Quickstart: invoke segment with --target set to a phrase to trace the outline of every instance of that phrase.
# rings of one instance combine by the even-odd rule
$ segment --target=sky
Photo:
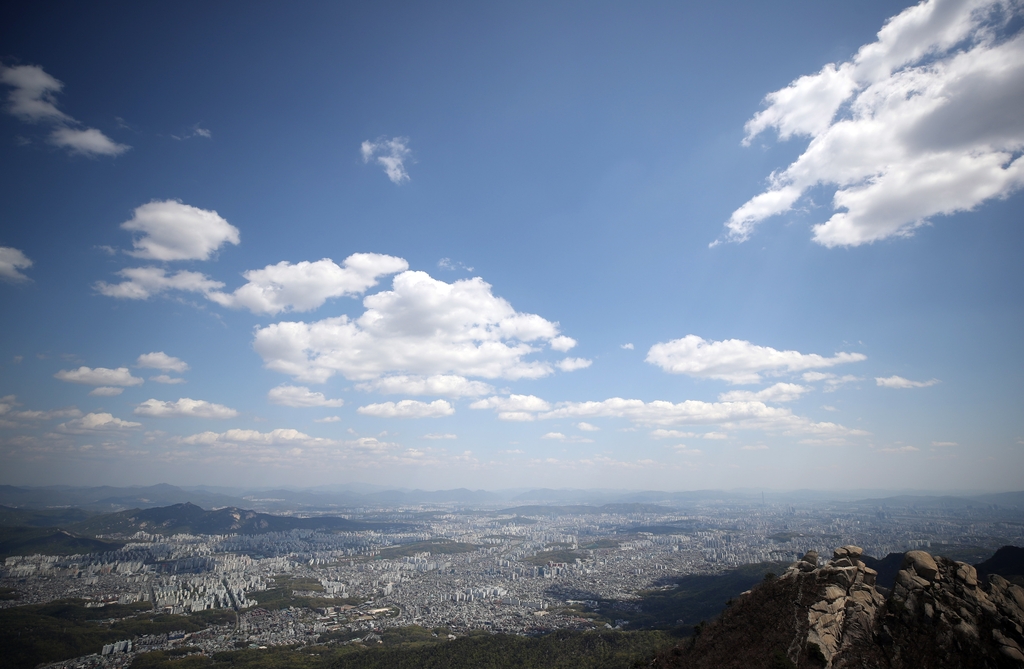
[[[920,4],[787,2],[199,3],[17,3],[0,17],[0,484],[313,486],[356,482],[406,488],[835,489],[1015,491],[1024,479],[1024,262],[1024,113],[1024,6],[1017,0],[928,0]]]

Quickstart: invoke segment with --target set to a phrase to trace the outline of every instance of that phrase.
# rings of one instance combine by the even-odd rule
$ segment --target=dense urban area
[[[918,548],[980,561],[1004,544],[1024,545],[1024,514],[1010,506],[900,498],[861,501],[788,503],[710,498],[684,505],[641,503],[506,506],[424,503],[285,514],[313,528],[320,517],[353,524],[353,528],[266,530],[268,515],[237,509],[220,510],[240,525],[246,513],[258,529],[214,534],[164,531],[182,522],[174,516],[205,513],[189,504],[119,513],[116,522],[92,538],[113,543],[114,550],[70,555],[19,554],[6,557],[0,577],[3,609],[78,599],[102,621],[104,607],[118,612],[154,612],[197,622],[181,628],[111,640],[94,653],[53,663],[54,667],[124,667],[139,653],[187,648],[188,653],[315,644],[376,644],[388,629],[417,626],[449,639],[481,631],[533,636],[560,629],[629,629],[642,610],[644,593],[672,589],[680,576],[721,573],[742,565],[792,562],[811,549],[827,556],[837,546],[854,543],[876,557]],[[696,620],[677,619],[675,625],[696,624]]]

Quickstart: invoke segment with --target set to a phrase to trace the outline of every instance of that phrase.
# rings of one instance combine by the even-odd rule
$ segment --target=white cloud
[[[336,443],[332,440],[312,437],[295,429],[285,428],[278,428],[264,434],[256,430],[231,429],[221,433],[209,431],[192,435],[181,439],[181,443],[199,445],[236,444],[247,444],[272,445],[317,444],[317,443],[330,445]]]
[[[178,358],[168,355],[162,351],[139,355],[135,367],[157,369],[163,371],[182,373],[189,369],[189,365],[185,362]]]
[[[0,279],[17,282],[30,280],[27,276],[17,270],[26,269],[32,266],[33,262],[25,256],[23,252],[15,248],[0,246]]]
[[[330,416],[321,418],[317,419],[314,419],[314,422],[319,423],[333,423],[340,422],[341,418],[338,416]]]
[[[344,405],[344,399],[327,399],[322,392],[312,392],[309,388],[290,385],[281,385],[271,389],[268,393],[268,400],[275,404],[292,407],[339,407]]]
[[[821,408],[827,411],[834,412],[839,410],[834,406],[828,405],[823,405]]]
[[[557,440],[566,443],[593,443],[592,439],[579,436],[567,436],[559,432],[548,432],[540,437],[541,439],[550,440]]]
[[[932,441],[931,444],[934,447],[955,447],[959,445],[957,442],[947,441]]]
[[[672,439],[685,438],[691,438],[699,436],[697,433],[659,428],[652,431],[650,434],[652,438],[657,439],[674,438]]]
[[[512,421],[531,421],[535,419],[535,413],[541,411],[547,411],[551,409],[551,405],[541,398],[530,395],[519,395],[513,394],[506,397],[495,396],[474,402],[470,405],[470,409],[493,409],[498,411],[498,419]]]
[[[599,428],[589,423],[585,422],[580,422],[576,424],[576,427],[582,431],[586,431],[590,432],[595,431],[599,431]]]
[[[15,395],[8,395],[0,398],[0,415],[3,419],[28,420],[38,421],[39,420],[49,420],[57,418],[74,418],[82,415],[81,411],[74,407],[44,411],[38,410],[19,410],[15,407],[21,406]],[[6,425],[9,427],[13,425]]]
[[[132,147],[113,141],[96,128],[78,129],[61,127],[54,130],[49,137],[49,142],[56,146],[69,149],[73,153],[85,155],[101,155],[116,156],[130,149]]]
[[[448,416],[454,414],[454,409],[451,404],[444,400],[436,400],[430,404],[414,400],[402,400],[398,402],[388,402],[369,405],[357,408],[357,412],[364,415],[385,418],[432,418]]]
[[[114,431],[141,427],[141,423],[125,421],[114,417],[109,413],[88,413],[81,417],[59,425],[58,430],[63,432],[76,433]]]
[[[758,401],[772,403],[790,402],[799,399],[801,395],[812,390],[810,387],[797,384],[780,382],[760,391],[735,390],[726,392],[719,395],[719,401],[725,402],[738,401]]]
[[[592,360],[581,358],[565,358],[556,363],[556,367],[565,372],[569,372],[589,367],[592,363]]]
[[[379,277],[408,269],[408,263],[403,259],[391,256],[371,253],[357,253],[346,258],[341,267],[328,258],[314,262],[304,261],[294,264],[285,261],[257,270],[250,270],[242,274],[249,282],[231,293],[210,292],[207,297],[225,307],[246,308],[255,313],[275,314],[285,311],[305,312],[318,308],[331,298],[361,294],[376,284]]]
[[[878,449],[879,452],[888,453],[899,453],[914,452],[918,452],[920,449],[911,445],[906,445],[899,447],[890,447],[882,448]]]
[[[622,345],[619,347],[625,350],[634,350],[634,345],[631,343],[627,343]]]
[[[866,436],[867,432],[828,422],[816,423],[804,417],[795,415],[788,409],[768,406],[758,401],[708,403],[703,401],[689,400],[678,403],[657,400],[649,402],[635,399],[612,398],[602,401],[578,402],[560,402],[554,406],[535,396],[512,395],[506,398],[497,396],[477,401],[469,406],[473,409],[495,409],[502,420],[519,421],[590,418],[624,418],[637,425],[659,427],[650,433],[653,438],[684,438],[727,439],[728,435],[721,432],[697,433],[666,429],[678,425],[722,425],[728,428],[759,429],[779,432],[790,435],[808,435],[836,440],[857,436]]]
[[[817,372],[807,372],[802,375],[802,379],[807,382],[811,382],[824,381],[824,392],[834,392],[840,387],[848,383],[865,380],[863,378],[853,375],[849,375],[837,376],[837,374]]]
[[[578,342],[574,339],[566,336],[557,336],[550,340],[549,344],[552,350],[561,352],[565,352],[576,346]],[[568,357],[566,360],[570,360]],[[587,361],[587,362],[589,366],[589,361]]]
[[[214,211],[201,209],[173,200],[151,202],[135,208],[133,218],[121,224],[122,229],[142,235],[133,240],[134,251],[128,253],[134,257],[164,261],[189,260],[206,260],[225,243],[240,244],[240,231]]]
[[[990,198],[1007,196],[1024,185],[1024,116],[1017,111],[1024,106],[1024,36],[1018,26],[1010,36],[1000,37],[1000,29],[1020,20],[1021,4],[999,0],[927,0],[890,19],[878,34],[878,41],[862,46],[852,61],[826,65],[819,73],[799,78],[788,87],[767,95],[768,107],[748,122],[746,143],[767,128],[775,128],[783,140],[797,134],[812,138],[808,147],[786,170],[771,174],[768,189],[736,210],[726,224],[727,240],[744,241],[764,218],[789,211],[807,190],[821,183],[835,186],[832,218],[814,227],[814,240],[827,247],[854,246],[896,236],[907,236],[933,216],[971,210]]]
[[[875,379],[877,386],[897,389],[920,388],[932,386],[941,382],[937,379],[931,379],[927,381],[913,381],[896,375],[889,377],[876,377]]]
[[[383,167],[386,174],[393,183],[399,184],[410,179],[404,165],[405,161],[411,157],[411,151],[408,147],[409,138],[397,137],[386,139],[382,137],[374,142],[368,140],[361,143],[361,153],[365,164],[372,160]]]
[[[44,71],[41,67],[32,64],[12,67],[0,66],[0,81],[14,88],[8,95],[8,112],[24,121],[32,123],[44,122],[56,125],[49,138],[49,142],[59,147],[70,149],[72,153],[87,155],[118,155],[128,150],[129,146],[116,143],[98,130],[93,128],[79,129],[71,126],[79,125],[78,121],[57,109],[56,96],[63,87],[62,83]]]
[[[196,417],[201,418],[224,419],[237,417],[240,412],[225,406],[205,401],[188,398],[181,398],[174,402],[148,399],[133,410],[136,415],[156,417]]]
[[[751,451],[768,450],[768,445],[758,444],[756,445],[746,445],[742,446],[740,450]]]
[[[94,285],[95,289],[102,294],[110,297],[128,299],[147,299],[152,296],[171,290],[179,290],[189,292],[197,292],[208,295],[222,288],[225,284],[210,279],[201,273],[183,270],[169,276],[163,268],[151,267],[121,269],[117,274],[127,279],[121,283],[111,284],[101,281]]]
[[[88,393],[91,396],[111,397],[121,395],[124,389],[121,387],[101,386],[95,388]]]
[[[149,376],[149,380],[159,383],[173,385],[186,383],[185,379],[170,376],[166,374],[162,374],[150,377]]]
[[[253,346],[268,368],[308,382],[322,382],[338,373],[351,380],[370,381],[386,374],[405,373],[428,376],[443,374],[511,379],[544,377],[554,371],[547,362],[523,360],[537,349],[530,342],[553,340],[559,336],[558,325],[533,314],[516,312],[508,302],[492,294],[491,286],[478,277],[446,283],[419,271],[405,271],[393,278],[393,289],[368,296],[362,301],[367,310],[357,319],[340,316],[315,322],[279,322],[256,330]]]
[[[864,360],[866,356],[859,353],[836,353],[834,357],[826,358],[817,354],[803,354],[796,351],[779,351],[770,347],[758,346],[743,340],[707,341],[696,335],[688,335],[682,338],[652,345],[645,360],[671,373],[687,374],[694,377],[719,379],[735,384],[755,383],[761,381],[761,373],[796,372],[807,369],[826,367]]]
[[[687,445],[679,443],[672,448],[679,454],[689,456],[696,456],[700,455],[704,452],[699,449],[690,449]]]
[[[56,107],[56,95],[63,87],[62,83],[45,72],[41,67],[33,65],[23,65],[11,67],[0,66],[0,82],[13,87],[8,96],[8,112],[26,122],[68,122],[73,120]]]
[[[462,376],[454,375],[436,375],[428,377],[399,375],[382,377],[375,380],[355,385],[357,389],[368,392],[376,392],[384,394],[427,395],[439,395],[449,397],[470,397],[483,395],[494,392],[493,386],[479,381],[471,381]]]
[[[132,376],[130,370],[125,367],[115,369],[101,368],[91,368],[83,366],[74,370],[61,370],[53,376],[58,379],[67,382],[99,386],[133,386],[143,384],[143,379]]]
[[[432,433],[424,435],[423,436],[424,439],[433,440],[450,440],[457,439],[457,435],[450,433]]]

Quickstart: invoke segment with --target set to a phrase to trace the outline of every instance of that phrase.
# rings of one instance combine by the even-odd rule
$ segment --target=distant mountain
[[[298,529],[353,531],[382,528],[383,524],[374,524],[328,516],[306,518],[272,515],[234,507],[207,510],[190,503],[144,509],[136,509],[98,516],[82,522],[70,528],[81,534],[129,536],[139,531],[166,535],[182,533],[195,534],[257,534]]]
[[[1024,548],[1013,546],[1003,546],[992,557],[985,561],[976,565],[979,578],[986,579],[992,574],[996,574],[1020,585],[1024,585]]]
[[[512,514],[522,516],[539,516],[573,515],[630,514],[650,513],[661,514],[671,512],[670,508],[656,505],[633,503],[625,503],[621,504],[606,504],[601,506],[581,505],[567,505],[563,506],[545,505],[529,505],[502,509],[497,513],[506,514]]]
[[[0,484],[0,504],[11,507],[34,508],[76,507],[99,512],[108,512],[134,508],[143,508],[185,503],[195,504],[208,508],[245,505],[245,500],[216,493],[195,490],[189,491],[166,483],[151,486],[115,487],[110,486],[90,487],[71,487],[63,486],[41,487],[19,487]]]
[[[31,555],[35,554],[52,555],[66,555],[83,554],[112,551],[122,547],[124,542],[108,541],[80,536],[66,531],[54,528],[20,527],[0,527],[0,558],[16,555]]]
[[[83,521],[95,514],[76,508],[34,510],[22,509],[0,506],[0,526],[58,527],[75,524]]]

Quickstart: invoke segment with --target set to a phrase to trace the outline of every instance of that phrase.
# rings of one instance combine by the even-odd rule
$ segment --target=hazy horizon
[[[9,10],[0,58],[0,309],[6,318],[0,345],[0,484],[309,487],[344,481],[393,489],[869,490],[1001,492],[1019,490],[1024,463],[1023,263],[1024,35],[1020,5],[989,0],[928,0],[920,3],[758,4],[446,3],[442,6],[312,4],[297,6],[115,4]]]

